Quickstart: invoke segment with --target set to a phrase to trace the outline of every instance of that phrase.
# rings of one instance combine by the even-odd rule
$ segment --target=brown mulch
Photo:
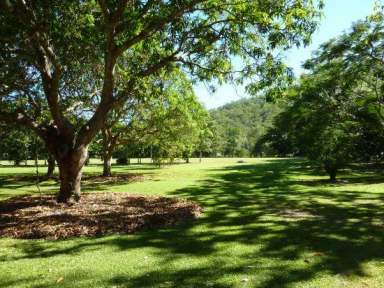
[[[81,180],[88,181],[92,181],[93,183],[97,182],[98,183],[106,183],[127,182],[140,182],[146,180],[146,177],[149,177],[142,174],[135,173],[131,173],[129,174],[114,174],[111,176],[106,177],[98,175],[84,175]]]
[[[202,212],[202,208],[194,202],[175,198],[134,196],[124,193],[95,193],[82,195],[81,201],[70,206],[56,203],[55,199],[52,195],[36,196],[25,196],[13,198],[0,202],[0,236],[27,239],[63,239],[82,236],[98,236],[114,234],[128,234],[143,229],[150,229],[173,225],[191,219],[197,218]]]

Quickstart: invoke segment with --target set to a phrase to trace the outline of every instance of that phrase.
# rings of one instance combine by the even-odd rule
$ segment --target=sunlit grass
[[[0,239],[0,287],[266,287],[384,287],[384,211],[383,207],[384,179],[378,170],[353,170],[342,172],[340,183],[332,184],[327,182],[327,177],[314,170],[301,160],[273,159],[243,159],[247,163],[238,163],[238,159],[204,159],[202,165],[194,158],[191,164],[179,164],[159,169],[149,164],[113,167],[114,173],[143,173],[146,180],[142,182],[106,184],[84,183],[83,188],[84,192],[128,192],[136,194],[184,197],[199,202],[205,209],[203,217],[192,223],[183,224],[173,228],[141,232],[134,235],[76,239],[60,241]],[[34,167],[16,167],[0,166],[0,200],[23,194],[37,193],[36,183],[25,181],[8,181],[13,174],[34,174]],[[58,187],[54,180],[40,183],[42,193],[55,193]],[[92,165],[85,168],[85,174],[101,173],[101,166]]]

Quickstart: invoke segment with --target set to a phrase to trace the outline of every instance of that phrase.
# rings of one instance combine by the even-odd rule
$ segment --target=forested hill
[[[216,143],[215,152],[220,155],[225,156],[249,156],[253,154],[255,144],[267,131],[272,125],[273,119],[282,109],[276,104],[266,103],[262,100],[254,98],[240,100],[210,111],[211,116],[215,124]]]

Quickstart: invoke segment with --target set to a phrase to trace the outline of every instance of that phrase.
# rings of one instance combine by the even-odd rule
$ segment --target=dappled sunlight
[[[382,267],[376,264],[384,260],[384,219],[383,200],[379,189],[370,194],[369,187],[380,184],[380,173],[361,172],[352,176],[346,172],[340,179],[351,181],[329,184],[308,173],[302,167],[308,165],[304,160],[286,160],[268,159],[246,164],[206,165],[203,170],[193,175],[195,184],[175,189],[164,186],[163,194],[192,200],[204,207],[204,214],[196,221],[161,230],[141,232],[131,236],[119,236],[52,242],[14,242],[7,240],[10,253],[2,256],[1,260],[9,265],[20,259],[31,261],[59,257],[80,257],[88,259],[93,255],[108,253],[106,264],[122,261],[137,268],[123,268],[121,272],[113,271],[110,277],[105,275],[105,271],[97,276],[102,285],[129,287],[161,287],[187,287],[191,286],[210,287],[288,287],[299,283],[306,287],[330,287],[341,283],[359,285],[366,282],[376,286],[382,279]],[[167,180],[164,174],[177,173],[177,167],[172,167],[167,170],[155,170],[153,177],[162,179],[158,182],[150,180],[139,184],[152,186]],[[115,182],[111,187],[120,188]],[[67,274],[72,268],[66,268]]]

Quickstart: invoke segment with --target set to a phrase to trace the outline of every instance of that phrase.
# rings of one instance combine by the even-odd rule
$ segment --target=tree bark
[[[332,182],[336,182],[337,169],[336,171],[336,169],[332,169],[329,173],[331,183]]]
[[[112,175],[111,170],[111,165],[112,155],[116,146],[117,142],[117,137],[114,137],[110,128],[104,128],[103,130],[102,128],[103,150],[102,156],[103,162],[103,172],[102,176],[105,177],[109,177]]]
[[[90,158],[88,154],[86,161],[85,162],[85,166],[88,166],[90,163]]]
[[[49,155],[48,158],[48,167],[46,175],[48,178],[54,177],[53,176],[55,168],[55,158],[51,155]]]
[[[60,179],[60,190],[56,200],[60,203],[68,203],[73,197],[75,201],[79,201],[81,193],[81,185],[82,169],[86,161],[88,153],[88,146],[82,146],[75,149],[69,151],[63,155],[60,155],[57,160],[59,169]]]
[[[108,153],[103,153],[103,177],[110,177],[111,175],[111,162],[112,158],[110,154]]]
[[[338,168],[333,165],[325,164],[325,169],[328,174],[330,178],[331,183],[332,182],[336,182],[337,172]]]

